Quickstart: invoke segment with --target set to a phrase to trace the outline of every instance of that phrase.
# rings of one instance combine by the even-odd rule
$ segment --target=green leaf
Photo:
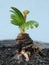
[[[25,30],[31,28],[32,29],[33,28],[37,28],[39,24],[37,24],[39,23],[33,20],[31,20],[26,22],[20,26],[21,30],[23,27]]]
[[[11,14],[11,21],[12,19],[14,23],[19,26],[20,25],[22,25],[21,21],[18,16],[14,15],[16,14]],[[12,24],[12,21],[11,22]],[[17,23],[19,24],[16,24]]]
[[[11,23],[18,26],[19,25],[20,27],[19,22],[15,22],[18,20],[11,20]]]
[[[17,25],[22,25],[25,21],[23,16],[21,12],[16,8],[15,7],[11,7],[12,10],[10,11],[14,14],[11,14],[11,19],[14,20],[16,19],[18,21],[15,21],[15,23],[18,22],[20,23]]]

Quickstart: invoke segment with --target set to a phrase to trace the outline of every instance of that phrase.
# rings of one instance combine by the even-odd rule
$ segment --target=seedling
[[[20,30],[22,31],[20,33],[25,34],[25,31],[28,30],[30,28],[33,29],[34,27],[37,28],[39,24],[38,24],[39,23],[33,20],[30,20],[28,21],[26,19],[28,14],[29,14],[29,11],[28,10],[24,10],[22,14],[21,11],[14,7],[11,7],[11,12],[13,13],[11,14],[11,23],[19,27]],[[26,58],[26,61],[28,61],[29,60],[29,57],[24,48],[24,50],[23,49],[20,52],[22,55],[24,55],[24,57]],[[20,45],[20,41],[21,41],[21,43],[25,43],[24,40],[27,40],[24,38],[24,40],[22,39],[22,40],[20,39],[18,41],[19,42],[19,46],[21,47]],[[27,43],[31,43],[32,41],[29,36],[29,38],[31,42],[29,42],[27,41]],[[36,46],[31,46],[31,48],[36,48]],[[21,34],[19,35],[21,39]],[[27,48],[28,48],[28,45],[27,45]],[[23,36],[22,36],[23,37]],[[23,40],[23,41],[22,40]],[[17,41],[16,41],[17,42]],[[30,46],[30,45],[29,46]],[[26,47],[25,47],[26,48]]]

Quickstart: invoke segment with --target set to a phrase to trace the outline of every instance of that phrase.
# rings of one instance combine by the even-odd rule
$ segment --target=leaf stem
[[[29,12],[28,10],[24,10],[23,12],[25,21],[26,23],[26,19],[27,15]],[[25,29],[23,27],[21,31],[23,33],[25,33]]]

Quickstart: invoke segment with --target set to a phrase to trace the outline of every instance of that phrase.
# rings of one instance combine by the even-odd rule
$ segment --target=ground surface
[[[0,41],[0,65],[49,65],[49,44],[47,43],[37,42],[39,41],[34,41],[34,44],[40,47],[41,49],[42,47],[41,53],[38,52],[38,49],[36,52],[32,53],[32,54],[30,59],[27,63],[20,54],[19,57],[20,55],[20,60],[21,60],[23,61],[19,64],[17,59],[18,55],[16,53],[16,48],[15,44],[16,46],[15,40],[3,40],[5,41]],[[44,49],[43,50],[43,48],[44,48]]]

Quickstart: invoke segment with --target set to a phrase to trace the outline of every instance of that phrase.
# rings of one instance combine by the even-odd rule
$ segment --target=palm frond
[[[23,28],[26,30],[30,28],[32,29],[33,28],[37,28],[39,24],[37,24],[39,23],[33,20],[31,20],[26,22],[20,26],[21,30]]]
[[[19,26],[22,25],[21,21],[18,16],[14,15],[16,14],[11,14],[11,22],[12,24],[15,23],[13,24]]]
[[[22,14],[17,8],[13,7],[11,7],[12,10],[10,11],[14,14],[11,14],[11,19],[14,20],[10,22],[13,23],[13,22],[17,25],[18,25],[18,26],[23,24],[25,22],[24,18]],[[19,24],[17,24],[18,22]]]

